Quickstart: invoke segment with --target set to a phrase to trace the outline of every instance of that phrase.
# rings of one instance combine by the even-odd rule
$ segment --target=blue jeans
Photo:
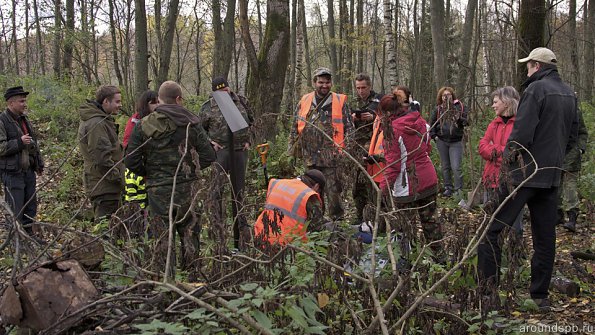
[[[454,191],[458,191],[462,189],[463,185],[462,160],[463,154],[463,141],[453,142],[445,142],[436,137],[436,142],[441,162],[441,168],[444,186],[446,190]],[[454,189],[452,184],[451,172],[454,176]]]

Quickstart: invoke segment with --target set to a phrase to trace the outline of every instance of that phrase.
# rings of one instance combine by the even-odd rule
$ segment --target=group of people
[[[420,107],[406,86],[396,86],[391,94],[383,95],[373,91],[370,77],[363,73],[354,77],[357,96],[350,104],[346,95],[332,92],[332,72],[326,68],[317,68],[312,75],[313,91],[303,96],[297,106],[289,140],[289,155],[303,161],[306,173],[294,179],[270,179],[263,211],[251,229],[242,210],[246,166],[253,139],[253,114],[247,99],[231,91],[225,77],[213,78],[211,90],[227,92],[249,127],[232,134],[216,99],[211,95],[197,115],[185,108],[181,85],[172,81],[165,81],[157,92],[147,91],[140,96],[121,143],[114,117],[122,106],[121,91],[115,86],[100,86],[94,99],[80,105],[79,148],[84,160],[84,184],[96,221],[108,218],[120,208],[124,192],[126,200],[149,210],[151,236],[157,241],[155,255],[164,255],[171,221],[180,238],[182,246],[181,266],[186,269],[196,268],[200,227],[196,211],[199,171],[211,166],[213,186],[208,195],[212,220],[221,221],[226,208],[222,204],[224,184],[231,170],[231,202],[234,207],[234,241],[237,248],[254,236],[259,241],[283,245],[298,239],[307,240],[307,232],[321,229],[326,221],[325,212],[332,221],[344,218],[342,168],[346,151],[361,162],[367,171],[357,170],[353,191],[357,222],[363,222],[364,207],[376,199],[375,189],[380,191],[385,208],[410,209],[419,216],[424,237],[437,255],[441,251],[442,227],[436,216],[439,181],[430,155],[433,139],[439,151],[445,198],[460,193],[463,188],[462,158],[464,129],[468,124],[468,112],[450,86],[441,88],[428,123],[422,116]],[[484,295],[491,294],[489,289],[497,286],[501,252],[498,237],[505,226],[520,225],[521,212],[525,204],[529,207],[535,253],[532,262],[531,296],[542,306],[548,306],[547,296],[555,252],[556,208],[563,205],[570,221],[564,225],[574,232],[577,218],[576,172],[580,167],[580,155],[585,151],[586,131],[578,110],[576,94],[558,76],[555,53],[545,48],[537,48],[518,62],[527,63],[528,78],[522,98],[513,87],[499,88],[491,94],[495,115],[479,145],[479,153],[486,162],[483,177],[487,198],[502,201],[509,195],[510,185],[519,187],[497,214],[478,250],[478,268]],[[44,168],[34,132],[26,117],[28,92],[19,86],[6,90],[7,110],[0,115],[0,166],[6,199],[27,233],[36,238],[31,227],[36,213],[35,178]],[[559,201],[562,188],[565,201]],[[162,257],[159,267],[167,261]]]

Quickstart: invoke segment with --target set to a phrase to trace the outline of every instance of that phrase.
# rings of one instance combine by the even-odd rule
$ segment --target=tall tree
[[[30,43],[29,39],[30,35],[29,16],[29,1],[25,0],[25,55],[26,74],[30,76],[31,67],[30,69],[31,64]]]
[[[431,30],[434,62],[434,84],[437,89],[447,84],[446,59],[446,52],[445,15],[444,0],[430,0]]]
[[[364,0],[351,0],[353,1],[357,1],[356,11],[357,29],[357,38],[358,44],[357,42],[356,63],[357,63],[356,68],[356,72],[360,73],[364,72],[364,44],[363,40],[364,36],[364,16],[363,14]]]
[[[309,42],[306,17],[304,0],[298,0],[301,7],[301,19],[302,25],[301,23],[302,34],[304,45],[303,50],[304,48],[304,56],[306,68],[305,69],[307,81],[309,82],[311,78],[310,78],[312,71],[312,67],[310,53]],[[299,90],[298,93],[299,95]]]
[[[384,30],[386,50],[386,64],[387,68],[386,70],[389,87],[395,87],[397,84],[397,56],[394,36],[392,22],[393,8],[391,0],[383,0],[384,18]]]
[[[18,50],[17,35],[17,30],[18,28],[16,24],[17,2],[16,0],[12,0],[12,11],[11,15],[12,25],[12,35],[11,42],[14,52],[14,68],[16,76],[20,75],[20,71],[19,68],[20,62]]]
[[[335,26],[334,5],[334,0],[327,0],[327,10],[328,20],[327,18],[328,29],[329,43],[328,47],[329,57],[331,64],[331,72],[336,75],[338,68],[337,50]],[[321,66],[325,64],[317,64],[316,67]]]
[[[160,51],[159,49],[159,64],[158,71],[155,83],[156,90],[165,80],[166,82],[169,72],[171,55],[173,47],[174,35],[176,28],[176,24],[179,13],[179,0],[171,0],[168,7],[168,12],[166,20],[165,35],[162,37],[163,41]]]
[[[75,36],[74,31],[75,22],[74,13],[74,0],[65,0],[66,18],[64,33],[64,37],[63,44],[64,49],[62,61],[62,66],[63,70],[62,75],[68,78],[72,78],[72,66]]]
[[[46,75],[45,58],[45,49],[42,43],[42,34],[39,14],[38,9],[38,0],[33,0],[33,7],[35,19],[36,35],[37,50],[39,51],[38,57],[38,62],[40,66],[42,75]]]
[[[110,29],[111,41],[112,47],[111,45],[112,58],[114,69],[119,85],[123,86],[124,82],[120,66],[117,39],[117,34],[119,29],[116,27],[115,12],[115,0],[108,0]]]
[[[61,11],[61,0],[54,0],[54,31],[53,56],[53,68],[54,76],[59,78],[61,74],[61,30],[62,32],[61,26],[62,22]]]
[[[139,95],[148,88],[149,79],[148,78],[148,58],[147,25],[146,7],[145,0],[135,0],[135,66],[134,64],[135,72],[135,86],[134,90],[136,95]]]
[[[222,75],[227,77],[230,69],[233,49],[233,42],[235,33],[234,24],[236,0],[227,0],[226,18],[222,22],[221,13],[221,0],[213,0],[212,4],[213,22],[213,31],[215,40],[213,50],[213,63],[212,76]]]
[[[533,48],[544,46],[544,30],[546,19],[546,9],[545,0],[521,0],[518,23],[518,58],[525,58]],[[521,85],[526,79],[526,64],[518,64],[517,69],[517,88],[521,89]]]
[[[571,71],[570,82],[571,86],[575,87],[575,90],[579,88],[580,86],[579,66],[578,47],[577,29],[576,22],[576,0],[569,0],[569,34],[571,46],[570,45],[571,59],[571,63],[572,67]]]
[[[247,95],[253,106],[257,122],[257,129],[261,129],[263,133],[257,134],[257,141],[261,140],[264,136],[265,129],[267,134],[267,139],[273,139],[276,132],[276,122],[279,112],[282,98],[285,75],[289,59],[289,42],[290,34],[289,11],[289,0],[267,0],[267,7],[265,32],[262,45],[258,54],[251,37],[247,12],[248,0],[240,0],[240,18],[241,32],[249,65],[249,74],[247,89]]]
[[[586,12],[588,13],[585,20],[586,25],[585,48],[584,64],[583,69],[584,77],[584,85],[583,83],[584,91],[583,100],[587,102],[595,103],[593,91],[594,83],[594,78],[591,71],[587,70],[595,68],[595,0],[588,0],[588,8]]]
[[[460,66],[457,90],[458,96],[463,97],[466,93],[466,89],[470,76],[471,70],[470,72],[471,65],[469,62],[469,58],[471,51],[473,32],[473,28],[475,20],[475,15],[478,3],[478,0],[468,0],[467,5],[461,46],[460,55]],[[475,59],[471,61],[475,64]]]

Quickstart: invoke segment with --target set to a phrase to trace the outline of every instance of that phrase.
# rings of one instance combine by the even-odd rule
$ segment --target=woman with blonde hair
[[[519,94],[514,87],[507,86],[496,89],[491,95],[492,99],[492,107],[496,113],[496,117],[488,126],[484,135],[480,140],[479,145],[479,153],[486,162],[482,179],[486,191],[484,200],[498,198],[497,194],[500,182],[500,173],[502,161],[502,157],[507,141],[514,126],[515,118],[520,98]],[[522,233],[522,228],[521,223],[522,215],[522,210],[513,227],[517,232]]]

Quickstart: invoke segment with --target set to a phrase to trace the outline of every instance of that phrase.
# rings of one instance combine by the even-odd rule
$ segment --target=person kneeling
[[[271,179],[269,183],[266,202],[263,211],[258,218],[254,227],[256,240],[272,244],[285,245],[292,242],[295,238],[299,238],[304,242],[308,241],[305,233],[321,229],[324,223],[324,207],[323,198],[326,181],[323,173],[315,169],[310,169],[303,175],[294,179]]]

